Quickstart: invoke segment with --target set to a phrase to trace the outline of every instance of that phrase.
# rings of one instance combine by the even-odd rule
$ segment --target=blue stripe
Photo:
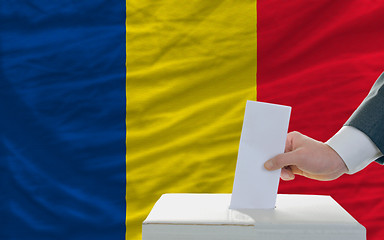
[[[0,8],[0,159],[0,239],[124,239],[125,233],[125,2],[113,0],[57,1],[2,1]]]

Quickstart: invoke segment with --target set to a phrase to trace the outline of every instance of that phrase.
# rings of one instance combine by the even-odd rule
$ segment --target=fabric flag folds
[[[258,67],[257,80],[258,100],[289,105],[293,107],[289,131],[297,130],[318,140],[325,141],[338,131],[368,93],[374,82],[384,70],[384,5],[379,1],[363,1],[359,0],[325,1],[298,1],[260,0],[258,4]],[[382,227],[384,207],[383,201],[384,191],[383,166],[373,163],[364,170],[351,176],[345,175],[335,181],[327,182],[319,182],[298,177],[292,182],[282,182],[279,189],[281,193],[323,194],[330,195],[367,229],[368,240],[380,240],[384,234]]]
[[[293,106],[290,131],[296,130],[324,142],[339,129],[367,94],[372,84],[384,69],[384,7],[380,1],[347,0],[292,1],[270,0],[155,1],[143,0],[25,1],[1,1],[0,10],[0,239],[141,239],[141,224],[159,197],[165,193],[231,193],[246,100],[256,100]],[[281,182],[279,193],[329,194],[367,228],[368,240],[380,240],[383,235],[383,166],[373,163],[361,172],[329,182],[319,182],[298,177],[292,182]]]
[[[127,239],[141,239],[141,224],[159,197],[164,193],[187,192],[231,192],[238,146],[246,100],[255,100],[256,90],[256,2],[227,0],[213,1],[185,1],[167,0],[158,2],[137,0],[127,0],[127,198]]]
[[[112,0],[72,1],[2,1],[0,5],[0,213],[0,239],[124,239],[125,231],[125,67],[125,2]]]

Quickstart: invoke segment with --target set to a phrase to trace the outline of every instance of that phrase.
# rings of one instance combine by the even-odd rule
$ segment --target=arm
[[[382,153],[384,149],[384,72],[375,83],[367,97],[353,114],[342,129],[326,143],[320,142],[303,135],[297,132],[289,133],[287,137],[285,152],[267,161],[264,165],[266,169],[271,170],[282,168],[281,176],[283,180],[290,180],[294,179],[294,174],[302,175],[312,179],[323,180],[331,180],[337,178],[345,173],[355,173],[363,168],[375,159],[379,162],[383,162],[384,158]]]
[[[362,103],[352,115],[346,123],[345,126],[351,126],[359,130],[368,136],[381,152],[384,153],[384,71],[376,81],[369,93]],[[382,164],[384,163],[384,158],[380,157],[376,161]]]
[[[326,142],[326,144],[333,148],[344,161],[348,169],[348,174],[353,174],[361,170],[375,160],[383,156],[381,152],[368,136],[361,131],[351,126],[343,126],[333,137]]]

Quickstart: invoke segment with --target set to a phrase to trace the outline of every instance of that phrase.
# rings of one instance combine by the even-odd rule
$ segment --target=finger
[[[284,167],[286,168],[282,168],[281,173],[281,179],[285,181],[293,180],[295,177],[295,176],[292,172],[290,168],[291,167]]]
[[[320,174],[320,175],[313,174],[306,172],[305,172],[301,170],[295,166],[290,166],[292,173],[294,174],[303,176],[307,178],[314,179],[322,181],[326,180],[330,180],[330,178],[328,176]]]
[[[293,150],[293,142],[296,137],[297,133],[298,132],[291,132],[287,134],[285,146],[285,151],[283,152],[289,152]]]
[[[304,176],[304,172],[296,166],[290,166],[290,168],[293,174],[295,174],[299,175]]]
[[[284,152],[286,153],[291,151],[293,150],[292,143],[292,138],[289,137],[289,135],[288,133],[285,144],[285,148]]]
[[[289,152],[294,150],[297,142],[301,140],[304,135],[299,132],[295,131],[291,132],[290,131],[287,135],[285,147],[285,152]]]
[[[268,170],[273,171],[271,170],[276,170],[282,168],[286,166],[294,165],[298,165],[300,157],[300,153],[297,151],[293,151],[291,152],[280,154],[270,159],[266,162],[265,161],[264,167]]]

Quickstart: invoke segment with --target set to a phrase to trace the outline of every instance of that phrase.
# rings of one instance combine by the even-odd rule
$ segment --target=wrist
[[[382,155],[374,143],[364,133],[357,129],[353,127],[349,126],[344,126],[330,139],[325,143],[330,147],[339,155],[344,162],[347,167],[347,173],[352,174],[357,172],[361,170],[373,161]]]
[[[327,147],[329,154],[328,153],[329,159],[330,161],[333,166],[334,167],[330,168],[334,170],[330,172],[330,177],[331,179],[335,179],[348,172],[349,171],[347,166],[340,155],[330,146],[329,145],[324,143],[325,146]]]

